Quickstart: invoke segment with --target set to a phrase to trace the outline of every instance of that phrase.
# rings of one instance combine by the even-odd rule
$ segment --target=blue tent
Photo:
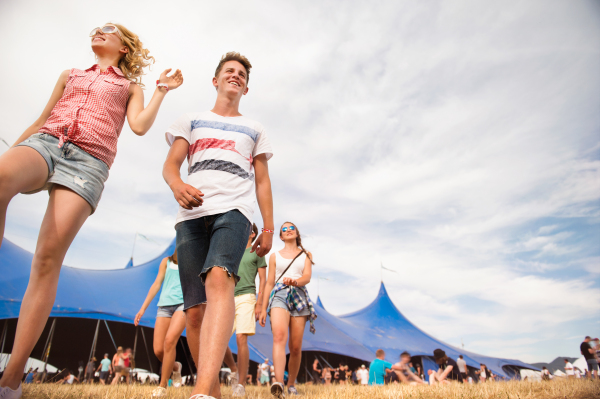
[[[478,368],[480,363],[486,364],[495,374],[506,377],[516,377],[515,373],[519,368],[538,369],[521,361],[488,357],[465,351],[447,344],[430,336],[415,326],[394,306],[382,282],[378,295],[373,302],[362,309],[346,315],[336,316],[327,311],[318,297],[315,306],[318,316],[315,324],[316,334],[310,334],[307,322],[303,345],[303,351],[318,351],[356,358],[367,362],[373,360],[377,349],[385,349],[387,361],[395,362],[401,352],[408,351],[414,356],[421,356],[425,370],[435,367],[432,357],[433,349],[441,348],[455,360],[461,353],[469,366]],[[172,254],[175,248],[174,240],[158,257],[142,265],[111,270],[91,270],[62,266],[57,295],[50,317],[82,318],[115,321],[132,324],[135,316],[157,274],[159,265],[163,258]],[[18,317],[20,306],[29,278],[31,262],[33,255],[5,239],[0,250],[0,320]],[[249,338],[250,359],[261,364],[266,358],[272,359],[272,336],[268,319],[266,327],[257,326],[257,334]],[[153,328],[155,321],[155,312],[151,311],[157,305],[157,295],[139,324]],[[232,352],[238,353],[234,335],[229,342]]]

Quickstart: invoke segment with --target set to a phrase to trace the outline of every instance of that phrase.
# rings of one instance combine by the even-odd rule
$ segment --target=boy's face
[[[237,61],[228,61],[223,66],[218,76],[213,78],[213,86],[216,87],[219,94],[223,93],[229,97],[235,97],[240,98],[248,92],[247,81],[247,72],[243,65]]]
[[[408,364],[409,363],[411,358],[409,357],[411,356],[402,356],[401,359],[401,363],[406,364]]]

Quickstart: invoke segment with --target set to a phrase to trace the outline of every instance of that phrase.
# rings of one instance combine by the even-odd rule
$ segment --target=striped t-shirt
[[[177,137],[182,137],[189,143],[188,158],[188,176],[187,183],[199,189],[204,195],[202,205],[191,210],[184,209],[180,206],[176,222],[204,217],[237,209],[252,223],[255,200],[253,159],[260,154],[265,154],[268,160],[273,156],[271,145],[261,124],[243,116],[235,117],[224,117],[207,110],[207,112],[188,113],[179,118],[167,131],[166,136],[167,142],[171,145]]]

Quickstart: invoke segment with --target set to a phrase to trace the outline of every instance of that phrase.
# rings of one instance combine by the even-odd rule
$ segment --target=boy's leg
[[[71,190],[61,186],[55,186],[51,192],[47,210],[41,226],[35,253],[33,258],[29,282],[21,305],[13,349],[9,363],[0,382],[0,386],[7,386],[15,390],[20,383],[25,365],[44,328],[54,303],[61,266],[67,251],[80,228],[91,213],[92,209],[88,202]]]
[[[7,208],[12,198],[22,192],[27,192],[35,190],[43,186],[48,178],[48,165],[45,159],[41,156],[39,152],[32,148],[24,146],[19,146],[10,149],[0,156],[0,245],[1,245],[4,232]]]
[[[240,383],[245,386],[247,383],[247,379],[249,363],[249,351],[247,337],[249,337],[245,334],[236,334],[236,338],[238,351],[237,355],[238,359],[238,368]]]

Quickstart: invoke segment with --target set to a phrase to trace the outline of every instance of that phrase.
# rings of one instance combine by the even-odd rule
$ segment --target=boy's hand
[[[260,320],[262,313],[262,305],[256,304],[255,309],[255,319],[256,321]]]
[[[258,238],[255,242],[250,252],[255,252],[260,257],[264,257],[271,249],[272,245],[273,233],[261,233]]]
[[[205,195],[201,191],[190,185],[183,182],[172,188],[173,193],[176,200],[182,207],[188,210],[191,210],[195,207],[201,206],[203,203],[203,199],[201,198]]]
[[[266,312],[261,312],[259,323],[262,327],[265,327],[266,322],[267,312],[265,311]]]
[[[183,82],[183,77],[181,72],[178,68],[173,75],[169,76],[166,75],[173,69],[169,68],[162,73],[159,78],[159,82],[162,83],[166,83],[168,86],[170,91],[171,90],[178,88]]]

